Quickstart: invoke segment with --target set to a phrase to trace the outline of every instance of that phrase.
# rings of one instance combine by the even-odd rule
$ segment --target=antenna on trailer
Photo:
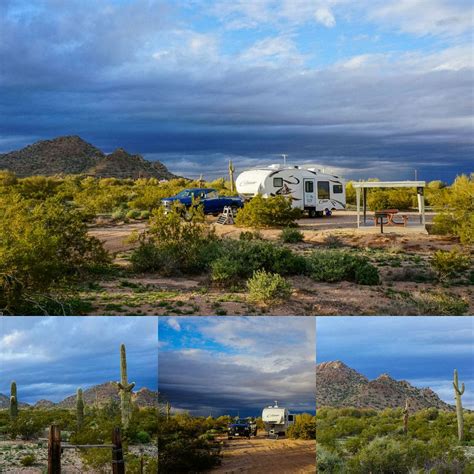
[[[419,180],[418,179],[418,170],[416,169],[414,170],[415,176],[415,181]]]
[[[281,155],[283,158],[283,163],[285,167],[286,165],[287,154],[283,154]]]

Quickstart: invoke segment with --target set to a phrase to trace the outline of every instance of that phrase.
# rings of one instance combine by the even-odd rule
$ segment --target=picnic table
[[[393,219],[399,213],[399,209],[386,209],[384,210],[375,211],[375,215],[374,224],[375,226],[380,224],[381,228],[381,233],[383,233],[383,225],[391,226],[389,225],[396,226],[406,226],[408,222],[408,215],[401,215],[403,222],[398,222]]]

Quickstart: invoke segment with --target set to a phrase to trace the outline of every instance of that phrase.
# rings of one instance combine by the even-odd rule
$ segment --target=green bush
[[[149,219],[151,214],[150,211],[146,210],[144,210],[140,212],[140,216],[139,217],[144,220]]]
[[[151,439],[150,435],[145,431],[140,431],[136,434],[135,438],[137,442],[144,444],[150,443]]]
[[[474,244],[474,173],[469,176],[464,175],[458,176],[452,185],[441,189],[433,198],[433,204],[435,209],[438,213],[434,218],[433,232],[440,234],[451,234],[459,237],[461,242],[465,244]]]
[[[260,232],[258,231],[242,231],[239,236],[239,240],[247,241],[256,240],[263,240],[263,238]]]
[[[281,303],[288,299],[291,295],[291,286],[281,275],[267,272],[264,270],[260,270],[255,272],[251,278],[247,281],[247,285],[249,293],[249,301],[255,303],[269,306]]]
[[[245,241],[223,240],[221,244],[220,252],[221,256],[214,260],[211,265],[211,277],[214,282],[218,284],[227,284],[235,282],[239,279],[248,279],[256,270],[262,270],[283,275],[290,275],[305,274],[307,269],[306,259],[302,256],[294,253],[289,249],[282,246],[269,242],[257,240],[251,241]]]
[[[431,265],[438,276],[440,280],[446,280],[454,277],[469,269],[472,264],[470,256],[462,253],[457,248],[450,251],[445,251],[439,250],[435,252],[431,261]]]
[[[213,232],[207,228],[204,222],[204,215],[201,207],[190,209],[187,222],[182,217],[183,209],[177,203],[170,212],[166,212],[163,207],[158,208],[153,211],[148,232],[140,237],[140,245],[132,254],[130,259],[134,270],[139,272],[150,271],[155,271],[164,275],[197,274],[207,270],[219,251],[219,241]]]
[[[26,455],[20,460],[20,464],[25,467],[29,467],[34,465],[36,461],[36,459],[34,455]]]
[[[286,227],[294,225],[296,220],[302,216],[301,209],[293,208],[291,200],[283,196],[273,196],[266,198],[258,194],[248,202],[238,211],[235,222],[238,226],[245,227],[261,228],[268,227]]]
[[[112,219],[116,220],[117,221],[126,219],[126,211],[123,209],[117,209],[113,211],[111,215]]]
[[[45,299],[51,294],[54,300],[60,300],[62,291],[69,283],[85,277],[92,267],[107,266],[111,261],[100,241],[88,234],[88,227],[83,213],[53,198],[37,203],[14,196],[0,200],[0,307],[7,313],[43,314],[45,310],[39,304],[39,299]]]
[[[343,468],[344,466],[344,461],[340,455],[325,448],[319,445],[317,447],[317,472],[321,472],[333,474],[340,473],[344,472]]]
[[[378,284],[380,280],[379,273],[376,267],[371,264],[366,257],[353,255],[348,252],[339,250],[318,250],[313,252],[309,259],[309,271],[311,278],[317,281],[330,282],[337,282],[345,280],[367,285],[374,285]]]
[[[133,210],[133,209],[126,212],[126,218],[129,219],[136,219],[140,218],[141,212],[137,210]]]
[[[296,243],[300,242],[304,240],[304,236],[303,233],[298,230],[294,228],[293,228],[288,227],[283,229],[279,237],[282,242],[287,243]]]
[[[465,314],[469,307],[468,303],[462,298],[456,295],[443,292],[437,292],[431,293],[422,293],[418,296],[414,296],[413,298],[418,308],[419,313],[425,315],[453,315],[453,316]]]
[[[300,415],[296,415],[295,419],[295,423],[291,425],[287,432],[287,437],[295,439],[316,440],[316,421],[315,416],[305,413]]]

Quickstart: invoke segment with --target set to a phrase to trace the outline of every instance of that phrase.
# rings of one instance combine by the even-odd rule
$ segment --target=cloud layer
[[[262,408],[276,400],[295,411],[314,412],[315,406],[315,322],[313,318],[295,317],[264,317],[186,318],[160,318],[159,327],[160,350],[159,355],[159,389],[161,394],[167,398],[175,409],[187,411],[199,415],[239,414],[243,416],[260,414]]]
[[[175,173],[214,177],[224,173],[226,160],[231,156],[240,168],[273,161],[286,152],[294,162],[315,162],[324,166],[341,168],[347,177],[379,176],[383,178],[413,177],[413,168],[418,168],[420,177],[450,179],[457,173],[470,171],[473,148],[473,102],[472,5],[466,1],[433,0],[427,10],[425,1],[263,0],[258,2],[198,1],[186,3],[141,0],[100,2],[72,0],[68,2],[8,0],[1,3],[0,32],[1,89],[1,148],[6,151],[38,139],[64,134],[78,134],[108,151],[118,146],[164,161]]]
[[[124,317],[119,320],[111,317],[10,317],[0,319],[0,393],[9,394],[11,380],[17,381],[20,401],[33,403],[41,399],[47,399],[56,402],[74,393],[79,387],[84,389],[104,382],[120,380],[120,344],[125,343],[127,350],[128,372],[130,379],[136,382],[138,389],[143,386],[156,391],[157,383],[157,318]]]

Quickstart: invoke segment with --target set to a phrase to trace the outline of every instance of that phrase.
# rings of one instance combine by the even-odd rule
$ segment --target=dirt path
[[[316,446],[315,441],[284,439],[275,440],[266,438],[266,436],[259,434],[257,438],[245,439],[234,439],[225,442],[222,465],[211,472],[231,474],[251,472],[252,474],[285,473],[315,473]]]

